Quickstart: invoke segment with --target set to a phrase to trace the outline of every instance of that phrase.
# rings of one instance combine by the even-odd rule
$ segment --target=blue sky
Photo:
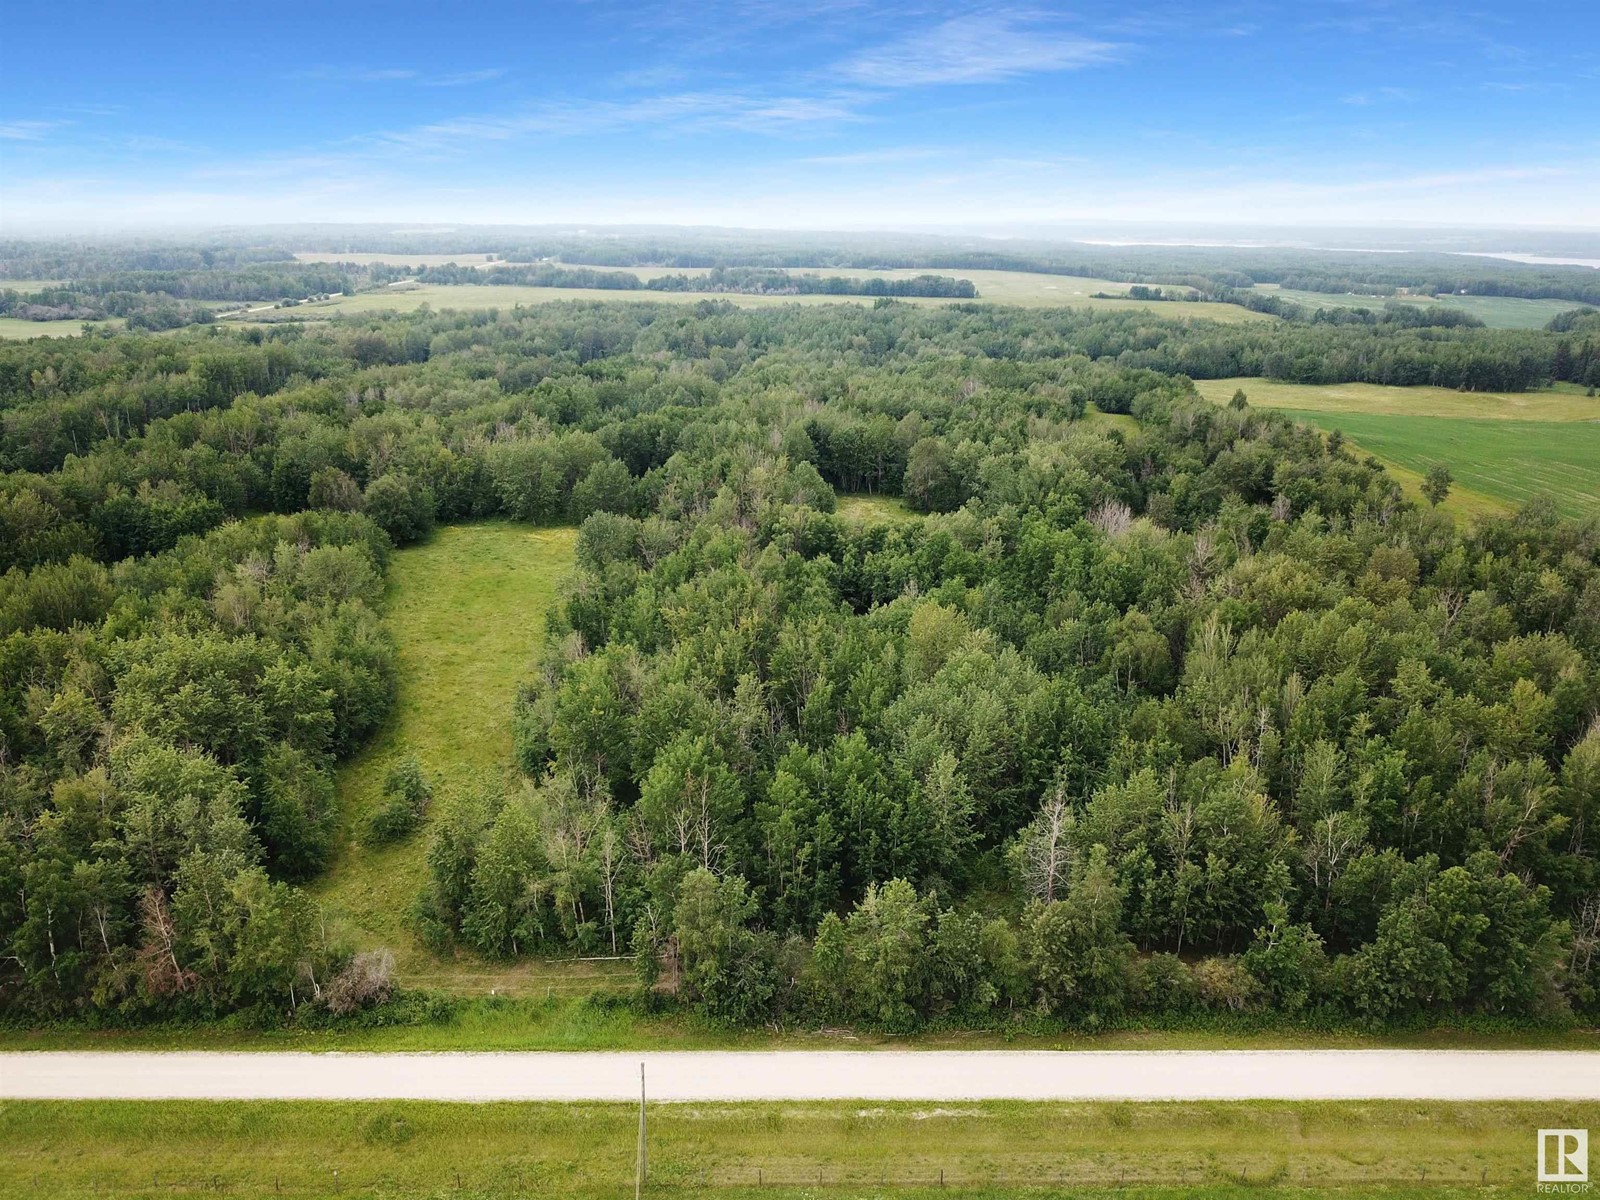
[[[776,227],[1000,229],[1062,221],[1497,224],[1600,228],[1600,0],[1471,4],[1325,0],[1309,3],[994,5],[797,0],[536,4],[340,0],[146,5],[9,1],[0,40],[0,228],[307,221],[689,223]]]

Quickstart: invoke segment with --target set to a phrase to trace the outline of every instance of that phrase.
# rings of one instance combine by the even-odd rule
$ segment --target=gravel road
[[[811,1100],[1148,1100],[1261,1099],[1600,1100],[1600,1052],[1330,1050],[1322,1051],[1054,1052],[884,1052],[390,1053],[32,1052],[0,1054],[0,1099],[362,1099],[611,1101],[637,1098],[640,1062],[645,1063],[650,1097],[662,1101]]]

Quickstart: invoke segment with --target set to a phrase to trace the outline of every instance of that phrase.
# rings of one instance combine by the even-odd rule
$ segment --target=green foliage
[[[403,839],[420,827],[432,798],[433,789],[424,774],[420,761],[409,755],[398,760],[390,768],[383,783],[383,803],[371,816],[362,836],[368,845],[378,846]]]
[[[635,953],[642,982],[719,1021],[850,1020],[903,1031],[924,1023],[1044,1020],[1085,1026],[1186,1013],[1301,1012],[1307,1019],[1426,1020],[1464,1013],[1550,1019],[1594,1006],[1596,721],[1600,704],[1600,540],[1543,504],[1466,529],[1409,502],[1378,463],[1260,406],[1207,404],[1189,378],[1380,379],[1470,388],[1525,387],[1594,362],[1586,331],[1495,331],[1390,318],[1223,325],[1130,314],[907,305],[768,308],[577,304],[510,312],[436,313],[228,333],[0,347],[0,738],[0,978],[8,1002],[42,1012],[209,1012],[316,1000],[345,963],[293,881],[316,875],[332,856],[331,770],[378,729],[394,697],[392,646],[377,616],[390,546],[467,517],[579,522],[576,572],[555,600],[530,664],[527,610],[434,591],[438,629],[495,636],[497,663],[469,667],[401,714],[418,757],[377,786],[394,740],[380,749],[344,825],[383,840],[417,828],[441,779],[430,842],[337,860],[332,871],[396,869],[386,899],[429,878],[414,908],[431,946],[494,956]],[[404,561],[461,568],[432,549],[470,528],[483,555],[536,534],[488,523],[442,529]],[[836,511],[835,489],[901,498],[922,515],[880,521]],[[471,758],[460,749],[481,726],[500,739]]]

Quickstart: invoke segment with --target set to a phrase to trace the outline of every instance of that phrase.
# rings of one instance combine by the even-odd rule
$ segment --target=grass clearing
[[[1225,404],[1236,388],[1244,390],[1252,405],[1294,411],[1325,431],[1340,428],[1357,448],[1384,461],[1410,496],[1419,498],[1422,476],[1435,462],[1446,462],[1457,481],[1445,508],[1464,516],[1506,511],[1536,496],[1549,496],[1563,514],[1580,518],[1600,514],[1600,402],[1570,384],[1532,393],[1470,393],[1432,387],[1401,388],[1364,384],[1311,385],[1238,378],[1196,382],[1201,396]]]
[[[1088,402],[1082,420],[1088,427],[1109,430],[1119,430],[1128,436],[1137,433],[1140,427],[1137,419],[1130,414],[1120,413],[1105,413],[1092,402]]]
[[[877,494],[842,494],[837,497],[836,512],[842,518],[863,525],[886,524],[909,520],[920,519],[920,514],[914,512],[902,497]]]
[[[526,989],[593,988],[597,972],[574,965],[524,964],[509,969],[467,960],[444,964],[416,941],[407,917],[426,877],[426,828],[395,845],[372,849],[359,841],[366,820],[380,803],[384,777],[397,756],[414,753],[435,785],[436,802],[449,791],[510,770],[512,700],[542,635],[544,614],[573,561],[577,531],[569,528],[535,528],[497,521],[439,528],[428,542],[396,553],[390,565],[387,619],[398,643],[398,695],[390,720],[369,745],[338,772],[342,822],[334,864],[312,890],[350,928],[359,946],[385,945],[395,952],[401,981],[407,985],[483,994],[496,987]]]
[[[925,1195],[999,1197],[1043,1188],[1045,1194],[1178,1196],[1527,1194],[1534,1179],[1536,1129],[1600,1126],[1600,1103],[1247,1102],[1211,1103],[851,1103],[659,1104],[649,1109],[649,1194],[671,1196],[711,1192],[728,1197]],[[386,1102],[26,1102],[0,1105],[0,1174],[35,1195],[152,1197],[195,1192],[316,1197],[346,1194],[400,1197],[539,1195],[615,1198],[632,1187],[638,1112],[634,1105]]]

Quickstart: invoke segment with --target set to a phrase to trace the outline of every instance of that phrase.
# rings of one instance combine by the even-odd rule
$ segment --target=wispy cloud
[[[136,134],[126,138],[126,149],[141,153],[185,153],[194,151],[197,147],[179,140],[153,135]]]
[[[503,77],[506,73],[505,68],[486,68],[454,73],[433,74],[406,67],[345,67],[322,64],[295,71],[289,75],[290,80],[318,82],[370,84],[407,83],[424,87],[457,87],[489,82]]]
[[[505,76],[507,72],[504,68],[485,68],[460,73],[421,78],[417,81],[423,86],[434,87],[452,87],[467,86],[494,81]]]
[[[649,127],[685,130],[739,130],[749,132],[780,133],[814,126],[861,120],[859,108],[863,98],[846,93],[823,95],[766,95],[736,92],[692,92],[656,96],[633,101],[575,101],[540,105],[509,114],[470,115],[427,123],[410,129],[379,134],[374,141],[380,144],[416,150],[445,151],[470,142],[501,142],[523,137],[575,136],[616,129]]]
[[[810,165],[841,166],[870,166],[924,160],[941,156],[949,152],[927,147],[897,147],[829,155],[812,156],[801,159],[802,163]]]
[[[1120,50],[1117,45],[1050,28],[1038,13],[998,12],[962,15],[896,42],[857,54],[839,65],[839,71],[854,83],[893,89],[923,85],[997,82],[1027,74],[1077,69],[1112,60]]]
[[[34,142],[44,140],[51,131],[73,123],[68,121],[52,120],[15,120],[0,123],[0,140]]]
[[[1342,102],[1348,105],[1363,107],[1386,102],[1410,102],[1416,98],[1416,93],[1410,89],[1393,86],[1383,86],[1377,88],[1350,93],[1341,98]]]

